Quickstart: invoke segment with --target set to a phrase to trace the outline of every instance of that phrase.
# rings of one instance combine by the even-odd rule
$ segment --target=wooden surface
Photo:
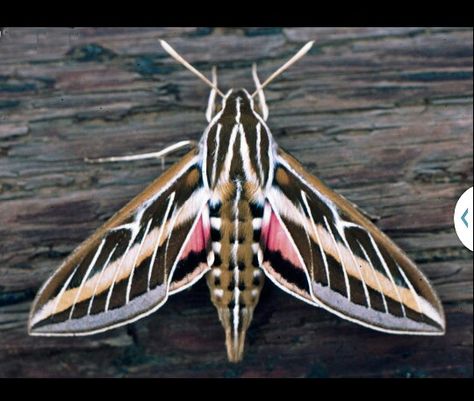
[[[452,222],[455,200],[472,184],[473,172],[473,29],[433,28],[207,29],[89,29],[4,29],[0,38],[0,376],[85,377],[159,376],[174,377],[271,377],[292,376],[331,377],[352,376],[375,377],[473,377],[473,256],[457,239]],[[157,40],[164,38],[208,76],[212,64],[218,64],[220,89],[243,86],[252,89],[251,62],[258,62],[260,75],[267,76],[309,39],[317,40],[312,52],[266,90],[270,111],[269,124],[277,141],[328,184],[377,218],[377,225],[390,235],[417,263],[434,284],[444,304],[447,317],[447,334],[443,337],[396,336],[375,332],[345,321],[292,298],[267,281],[248,336],[244,363],[233,365],[226,362],[223,331],[203,280],[190,290],[171,298],[160,311],[129,327],[94,336],[79,338],[32,338],[25,333],[30,303],[39,287],[69,253],[111,215],[162,172],[161,161],[100,165],[85,164],[83,158],[129,154],[158,150],[180,139],[198,139],[206,125],[204,115],[208,88],[165,54]],[[168,167],[178,155],[165,159]]]

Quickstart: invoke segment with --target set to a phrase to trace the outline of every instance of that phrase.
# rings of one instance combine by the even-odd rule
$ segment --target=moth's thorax
[[[215,117],[207,128],[202,140],[203,165],[207,183],[211,189],[216,189],[219,185],[231,181],[239,180],[252,183],[258,188],[264,188],[272,174],[270,170],[272,166],[271,160],[272,142],[271,134],[263,120],[255,110],[252,98],[246,90],[233,90],[228,93],[223,102],[221,111]],[[257,197],[262,198],[261,194]]]

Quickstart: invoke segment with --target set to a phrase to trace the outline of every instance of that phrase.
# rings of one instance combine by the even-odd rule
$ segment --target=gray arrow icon
[[[468,214],[469,209],[467,208],[464,212],[461,217],[462,222],[464,223],[467,228],[468,228],[468,220],[467,222],[466,218]]]

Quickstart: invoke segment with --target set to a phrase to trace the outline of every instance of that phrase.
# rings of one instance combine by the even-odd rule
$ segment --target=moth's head
[[[240,88],[236,89],[232,88],[224,95],[223,100],[224,101],[225,99],[226,103],[236,102],[238,98],[240,101],[250,105],[251,103],[253,106],[253,99],[251,95],[246,89],[242,88]]]
[[[252,112],[250,111],[255,111],[261,114],[261,112],[258,107],[255,108],[253,99],[250,93],[246,89],[241,88],[237,89],[231,89],[223,96],[219,111],[224,110],[223,114],[229,113],[230,114],[236,114],[238,113],[243,114]]]

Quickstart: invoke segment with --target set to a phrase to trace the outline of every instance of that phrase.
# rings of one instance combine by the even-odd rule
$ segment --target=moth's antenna
[[[163,48],[168,54],[185,67],[197,76],[216,91],[222,98],[226,96],[218,89],[216,85],[209,80],[200,72],[189,63],[181,56],[164,40],[160,40],[160,43]]]
[[[314,43],[314,41],[309,41],[289,60],[277,70],[266,79],[262,85],[258,88],[256,90],[252,95],[253,97],[261,90],[265,87],[274,79],[282,73],[301,58],[310,50]]]

